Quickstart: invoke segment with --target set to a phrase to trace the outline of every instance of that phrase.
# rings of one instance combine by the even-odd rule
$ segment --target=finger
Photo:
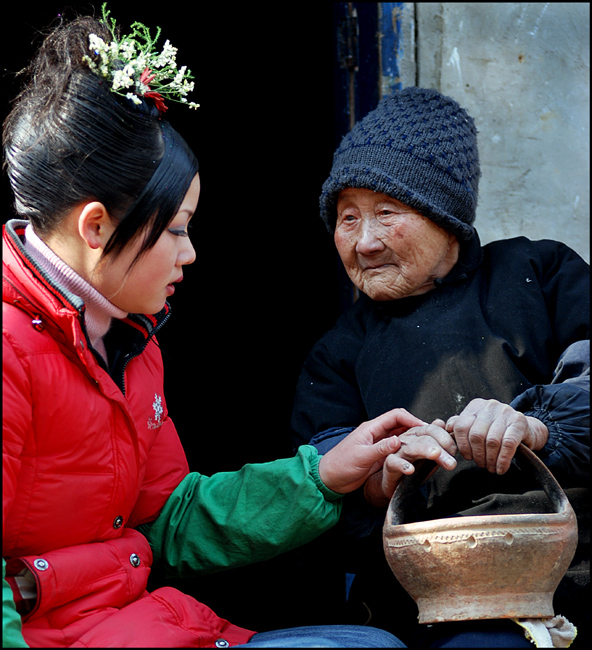
[[[492,473],[496,473],[499,455],[508,426],[506,419],[502,417],[491,421],[484,441],[485,459],[484,467]]]
[[[389,498],[391,497],[398,484],[403,476],[413,474],[415,470],[414,466],[409,462],[402,458],[392,455],[387,458],[384,464],[382,474],[382,490],[385,496]]]
[[[438,442],[441,447],[447,451],[450,455],[454,456],[458,451],[456,443],[453,437],[439,424],[434,424],[437,422],[444,424],[442,420],[434,421],[432,424],[416,429],[416,435],[425,435],[429,436]]]
[[[401,438],[402,445],[400,450],[395,454],[400,458],[412,462],[423,459],[433,460],[446,469],[453,469],[456,465],[456,461],[452,455],[434,438],[428,435],[421,436],[417,437],[405,434]]]
[[[386,458],[398,451],[402,445],[399,437],[393,436],[381,440],[371,445],[363,445],[359,447],[357,451],[358,457],[358,463],[360,467],[366,468],[367,475],[374,473],[382,468]]]
[[[523,438],[528,427],[525,416],[517,412],[508,405],[499,403],[489,404],[488,411],[491,421],[485,441],[486,467],[491,473],[504,473],[509,467],[517,446]]]
[[[515,455],[517,449],[524,436],[524,429],[521,422],[513,422],[507,429],[503,438],[498,455],[495,470],[497,474],[504,474],[508,470]]]
[[[369,431],[374,441],[377,441],[388,436],[392,436],[396,430],[405,430],[413,427],[427,424],[404,409],[393,409],[366,423]]]
[[[478,466],[484,468],[487,464],[486,442],[492,422],[491,415],[487,412],[481,410],[476,416],[471,426],[467,436],[468,445],[469,445],[473,459]]]
[[[456,444],[458,450],[464,458],[471,460],[473,456],[468,437],[471,427],[475,420],[475,414],[464,414],[462,417],[458,415],[452,416],[448,419],[445,425],[445,429],[450,435]]]
[[[375,460],[379,460],[382,461],[385,457],[398,451],[401,446],[401,441],[399,437],[395,436],[391,436],[378,441],[369,448],[368,451],[375,456]]]
[[[469,434],[476,418],[475,413],[464,413],[458,416],[452,416],[447,423],[447,429],[455,441],[459,451],[464,458],[468,460],[473,460],[473,451],[469,439]]]
[[[445,427],[448,432],[452,434],[453,434],[455,422],[459,419],[459,415],[454,415],[449,418],[446,422]]]

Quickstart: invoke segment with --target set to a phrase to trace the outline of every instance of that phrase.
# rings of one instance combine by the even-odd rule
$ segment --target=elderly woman
[[[524,484],[512,461],[519,442],[535,450],[565,488],[588,485],[589,446],[589,267],[575,252],[560,242],[519,237],[482,246],[474,226],[480,170],[475,127],[472,118],[453,100],[433,90],[406,88],[382,100],[343,140],[335,154],[331,173],[324,185],[320,201],[322,217],[331,233],[347,273],[359,292],[359,300],[311,350],[298,383],[292,425],[295,444],[310,443],[324,453],[359,423],[396,406],[438,426],[413,430],[401,436],[402,447],[386,461],[383,469],[347,500],[348,522],[343,540],[354,544],[346,569],[357,574],[354,587],[377,622],[382,605],[401,631],[402,616],[392,617],[394,592],[399,613],[406,594],[399,593],[382,554],[381,533],[385,508],[401,476],[414,472],[414,462],[427,457],[444,467],[426,483],[419,516],[428,519],[461,512],[496,512],[498,499],[486,496],[493,492],[513,494],[503,501],[519,511],[523,493],[534,486]]]

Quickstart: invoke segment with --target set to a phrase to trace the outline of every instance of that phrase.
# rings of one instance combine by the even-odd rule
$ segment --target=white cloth
[[[530,641],[538,648],[568,648],[576,637],[577,633],[577,628],[564,617],[559,615],[548,619],[512,619],[517,623],[524,628],[526,638]]]

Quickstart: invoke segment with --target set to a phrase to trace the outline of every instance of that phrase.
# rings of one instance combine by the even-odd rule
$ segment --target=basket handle
[[[543,489],[557,513],[564,513],[571,508],[566,495],[551,472],[536,454],[522,443],[519,444],[515,458],[521,469],[528,473],[539,486]],[[428,477],[441,467],[435,462],[427,459],[417,463],[413,474],[403,477],[396,488],[389,505],[387,520],[393,525],[399,525],[404,523],[405,510],[410,496],[423,484]]]

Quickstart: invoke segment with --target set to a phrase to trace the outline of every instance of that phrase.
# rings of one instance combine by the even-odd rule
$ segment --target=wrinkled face
[[[122,310],[131,313],[155,314],[163,308],[166,300],[175,290],[175,284],[183,279],[183,266],[194,262],[196,255],[187,230],[190,221],[196,209],[200,192],[200,175],[196,175],[186,194],[178,211],[155,245],[142,255],[136,263],[128,270],[141,244],[140,240],[112,260],[108,257],[99,266],[98,276],[94,279],[93,283],[105,297]]]
[[[365,189],[347,188],[340,192],[337,204],[337,218],[334,239],[338,251],[350,279],[358,289],[374,300],[381,301],[393,300],[423,294],[434,288],[433,280],[446,276],[458,259],[459,244],[457,238],[415,210],[384,194]]]

